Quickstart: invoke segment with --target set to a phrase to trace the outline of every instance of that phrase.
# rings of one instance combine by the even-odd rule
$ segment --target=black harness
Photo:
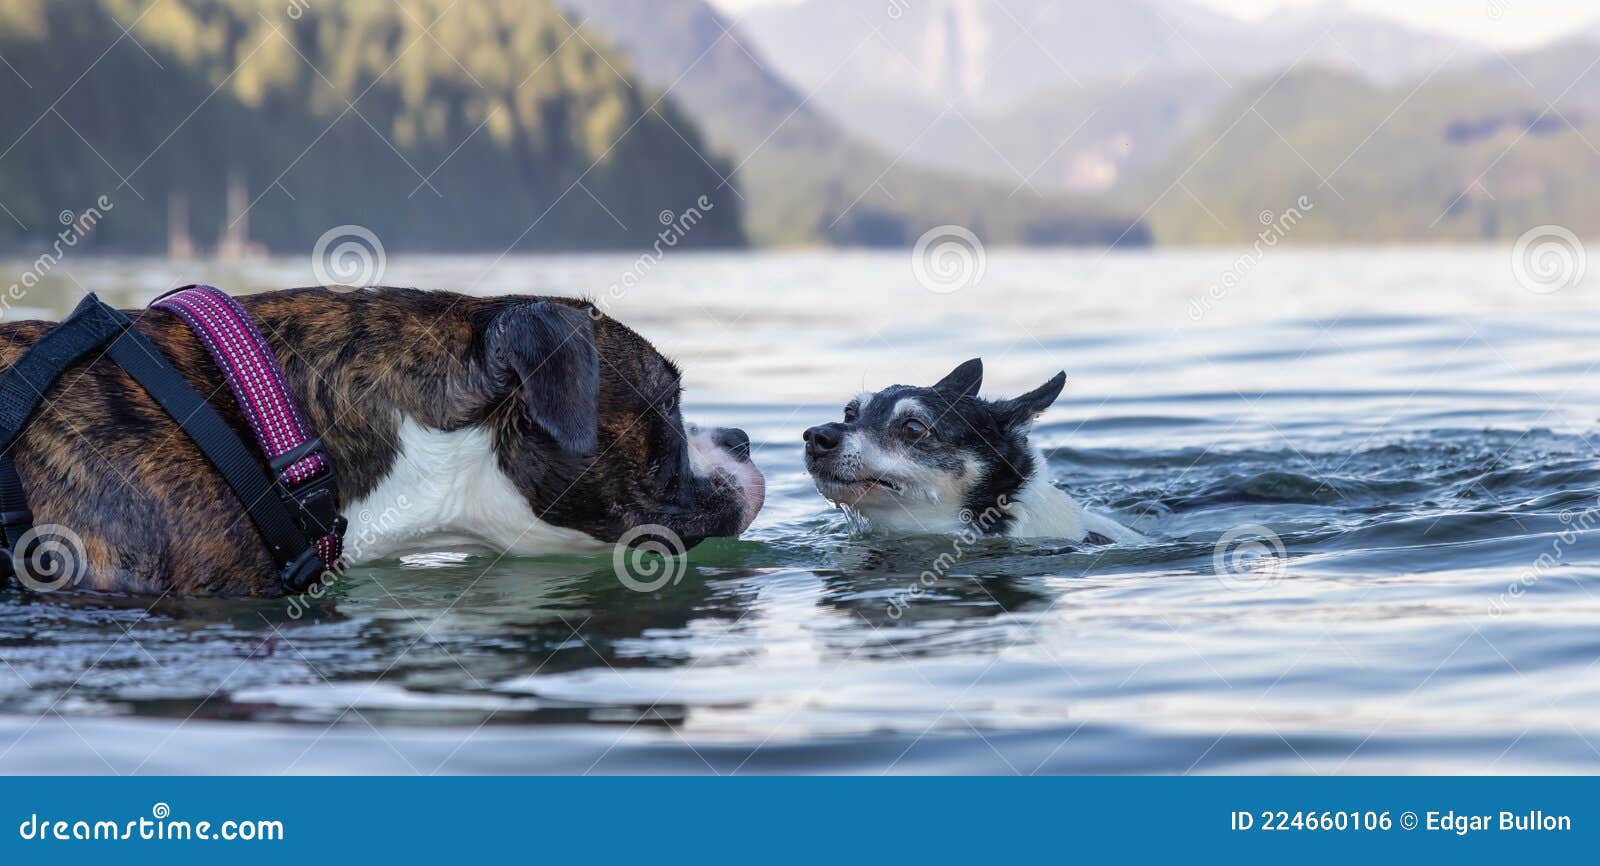
[[[135,380],[174,419],[219,472],[250,517],[278,568],[278,577],[287,592],[305,591],[324,571],[316,540],[329,535],[342,536],[346,521],[338,514],[336,478],[332,468],[296,486],[277,481],[276,473],[321,447],[317,438],[269,463],[274,475],[263,469],[258,455],[186,381],[159,350],[125,315],[89,294],[63,322],[42,336],[0,378],[0,532],[3,536],[0,583],[28,565],[28,551],[18,549],[34,523],[12,453],[17,439],[53,384],[73,364],[101,349],[88,363],[107,355]]]

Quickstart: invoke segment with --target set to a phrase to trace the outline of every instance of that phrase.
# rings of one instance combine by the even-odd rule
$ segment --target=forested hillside
[[[362,0],[340,3],[270,0],[3,0],[0,9],[0,200],[0,246],[14,247],[52,237],[62,211],[82,212],[104,194],[115,212],[97,226],[89,242],[102,251],[165,249],[170,206],[187,206],[187,229],[201,246],[211,245],[233,219],[225,203],[231,176],[247,200],[249,240],[277,253],[309,249],[321,232],[346,222],[368,227],[390,248],[499,250],[636,246],[654,239],[667,215],[698,207],[702,217],[681,241],[692,246],[743,243],[741,201],[725,178],[733,167],[711,156],[693,122],[631,75],[627,61],[607,54],[603,41],[578,36],[546,0]]]
[[[1242,87],[1215,117],[1127,196],[1130,202],[1155,201],[1148,218],[1159,243],[1249,243],[1269,221],[1292,207],[1307,213],[1287,240],[1302,243],[1378,242],[1395,240],[1474,241],[1514,239],[1533,226],[1553,222],[1586,237],[1600,235],[1600,212],[1587,192],[1600,167],[1593,111],[1571,97],[1557,110],[1523,78],[1504,72],[1502,68],[1445,71],[1418,85],[1384,86],[1331,70],[1309,69]]]

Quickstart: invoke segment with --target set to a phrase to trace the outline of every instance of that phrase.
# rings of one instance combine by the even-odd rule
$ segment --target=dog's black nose
[[[720,447],[726,450],[742,461],[750,459],[750,441],[746,432],[738,428],[720,428],[714,434],[713,441]]]
[[[813,427],[806,430],[803,435],[807,453],[814,456],[826,453],[836,448],[842,440],[842,425],[835,423],[831,423]]]

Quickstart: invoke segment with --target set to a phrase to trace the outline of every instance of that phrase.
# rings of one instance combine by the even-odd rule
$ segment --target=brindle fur
[[[409,289],[347,290],[304,288],[240,297],[283,365],[287,380],[337,467],[341,504],[371,492],[399,458],[394,442],[402,415],[443,431],[488,424],[503,468],[542,519],[611,541],[636,523],[660,523],[678,530],[687,543],[737,531],[737,504],[727,484],[689,484],[682,422],[677,411],[679,372],[636,333],[576,299],[520,297],[481,298]],[[89,562],[79,589],[190,595],[282,595],[274,567],[246,513],[215,470],[173,419],[109,358],[89,356],[58,379],[13,449],[36,525],[61,524],[81,536]],[[599,360],[598,433],[595,452],[563,450],[531,417],[515,376],[500,366],[507,351],[540,352],[536,366],[553,347],[496,346],[492,340],[514,343],[518,333],[494,326],[508,310],[544,301],[583,311],[594,324],[577,342],[591,341]],[[129,316],[247,443],[254,441],[226,382],[194,335],[173,313],[146,308]],[[25,321],[0,325],[0,365],[9,366],[53,324]]]

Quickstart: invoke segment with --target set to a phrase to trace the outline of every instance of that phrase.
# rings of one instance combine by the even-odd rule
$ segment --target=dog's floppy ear
[[[957,397],[976,396],[981,386],[983,373],[981,358],[973,358],[961,364],[941,380],[933,385],[933,389],[949,393]]]
[[[575,453],[591,453],[596,449],[598,418],[598,358],[594,340],[593,318],[582,309],[547,301],[521,304],[501,312],[491,322],[485,340],[485,354],[491,374],[503,389],[517,389],[529,418],[564,450]]]
[[[1040,387],[1011,399],[998,401],[993,404],[993,411],[1001,427],[1008,430],[1018,429],[1024,427],[1053,404],[1063,390],[1066,380],[1066,373],[1059,372]]]

